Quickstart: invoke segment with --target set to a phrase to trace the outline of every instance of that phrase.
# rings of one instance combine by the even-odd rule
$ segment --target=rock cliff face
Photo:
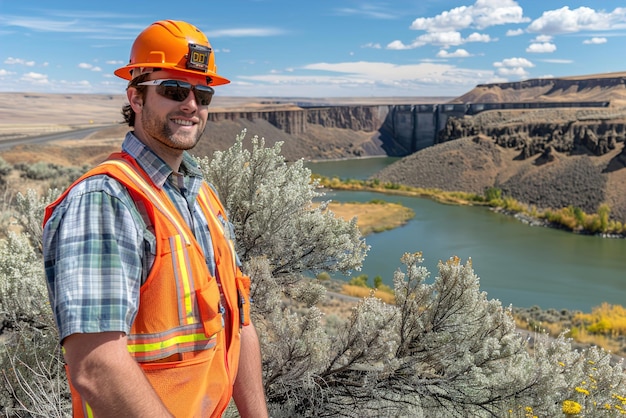
[[[216,122],[230,120],[245,119],[251,121],[257,119],[265,120],[288,134],[297,135],[307,132],[307,125],[312,124],[319,125],[325,128],[333,128],[371,132],[377,131],[382,125],[389,110],[390,105],[383,105],[359,106],[351,105],[347,106],[313,107],[305,108],[290,106],[283,108],[256,110],[241,110],[213,112],[209,114],[209,121]]]
[[[529,80],[521,82],[481,85],[464,95],[449,102],[452,110],[442,126],[429,105],[399,104],[277,108],[270,110],[230,111],[211,114],[210,136],[234,138],[244,127],[250,132],[273,141],[284,141],[283,154],[289,159],[334,159],[384,155],[407,156],[375,176],[379,179],[416,186],[481,193],[488,187],[500,187],[504,193],[521,201],[541,207],[558,208],[571,205],[579,207],[587,212],[595,212],[601,203],[609,203],[612,218],[626,223],[626,147],[626,73],[595,76]],[[579,102],[608,101],[611,105],[605,108],[569,108],[490,110],[471,116],[454,110],[459,104],[480,103],[559,102]],[[426,131],[418,125],[425,121],[429,128],[439,130],[433,146],[419,137]],[[426,145],[419,152],[411,153],[419,141]]]
[[[613,108],[610,114],[605,110],[574,109],[488,112],[472,117],[449,119],[439,138],[440,143],[409,156],[375,175],[381,180],[421,187],[431,187],[452,191],[460,190],[482,194],[487,187],[498,187],[507,195],[521,202],[543,208],[578,207],[588,213],[595,213],[601,204],[606,203],[611,209],[611,219],[626,223],[626,199],[624,191],[626,186],[626,108]]]
[[[443,130],[439,132],[437,142],[441,143],[475,135],[483,135],[490,138],[498,145],[519,151],[518,158],[526,159],[542,153],[549,148],[562,153],[576,153],[587,152],[596,156],[601,156],[615,149],[619,144],[624,142],[626,135],[626,108],[608,110],[579,110],[575,109],[514,111],[487,112],[473,117],[449,118]]]
[[[209,122],[218,123],[224,121],[231,121],[241,119],[252,121],[258,119],[267,121],[274,126],[288,134],[300,134],[306,131],[306,111],[302,109],[290,107],[286,109],[280,108],[274,109],[252,110],[237,110],[214,112],[209,113]]]

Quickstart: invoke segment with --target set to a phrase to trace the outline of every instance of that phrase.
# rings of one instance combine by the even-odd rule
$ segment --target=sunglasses
[[[215,90],[209,86],[199,84],[195,86],[183,81],[170,79],[157,79],[139,83],[136,86],[156,86],[156,92],[161,96],[174,101],[181,102],[185,100],[189,95],[190,91],[193,90],[195,99],[200,105],[207,106],[210,104]]]

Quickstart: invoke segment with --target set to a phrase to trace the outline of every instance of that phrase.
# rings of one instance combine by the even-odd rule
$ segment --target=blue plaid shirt
[[[115,331],[129,332],[139,306],[139,289],[148,274],[155,257],[156,245],[154,234],[126,189],[117,181],[106,175],[97,175],[84,180],[75,186],[57,207],[44,228],[44,262],[51,305],[62,339],[74,333],[89,333]],[[185,151],[179,174],[176,173],[129,131],[122,145],[122,150],[133,156],[157,186],[163,188],[193,231],[204,252],[209,271],[215,276],[214,254],[206,220],[196,198],[203,179],[195,160]]]

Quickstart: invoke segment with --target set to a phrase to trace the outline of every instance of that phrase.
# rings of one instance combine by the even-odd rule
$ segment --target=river
[[[360,273],[368,275],[371,284],[375,276],[381,276],[385,284],[392,285],[393,272],[401,266],[400,258],[404,252],[422,251],[425,264],[434,279],[438,271],[437,262],[457,255],[464,261],[471,257],[474,270],[480,279],[480,287],[490,299],[498,299],[506,306],[528,307],[536,305],[544,309],[550,308],[588,311],[604,302],[626,306],[626,240],[580,235],[548,228],[528,226],[512,217],[492,212],[488,208],[446,205],[422,198],[406,197],[367,192],[335,191],[327,191],[325,198],[340,202],[354,201],[365,202],[375,199],[398,202],[414,210],[415,216],[406,226],[389,231],[368,235],[365,241],[372,247]],[[396,160],[391,158],[375,158],[342,161],[310,163],[306,165],[315,173],[343,178],[364,179]]]

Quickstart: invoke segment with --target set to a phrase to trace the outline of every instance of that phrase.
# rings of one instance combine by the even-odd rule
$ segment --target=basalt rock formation
[[[626,90],[625,85],[626,73],[548,80],[530,80],[526,82],[483,85],[452,101],[458,103],[469,101],[504,101],[605,100],[611,102],[607,108],[530,109],[485,111],[476,115],[448,119],[443,129],[438,133],[436,145],[417,152],[386,168],[374,176],[380,180],[427,188],[482,193],[489,187],[498,187],[505,194],[525,203],[544,208],[578,207],[588,213],[596,212],[600,204],[607,203],[611,209],[610,218],[626,223]]]

